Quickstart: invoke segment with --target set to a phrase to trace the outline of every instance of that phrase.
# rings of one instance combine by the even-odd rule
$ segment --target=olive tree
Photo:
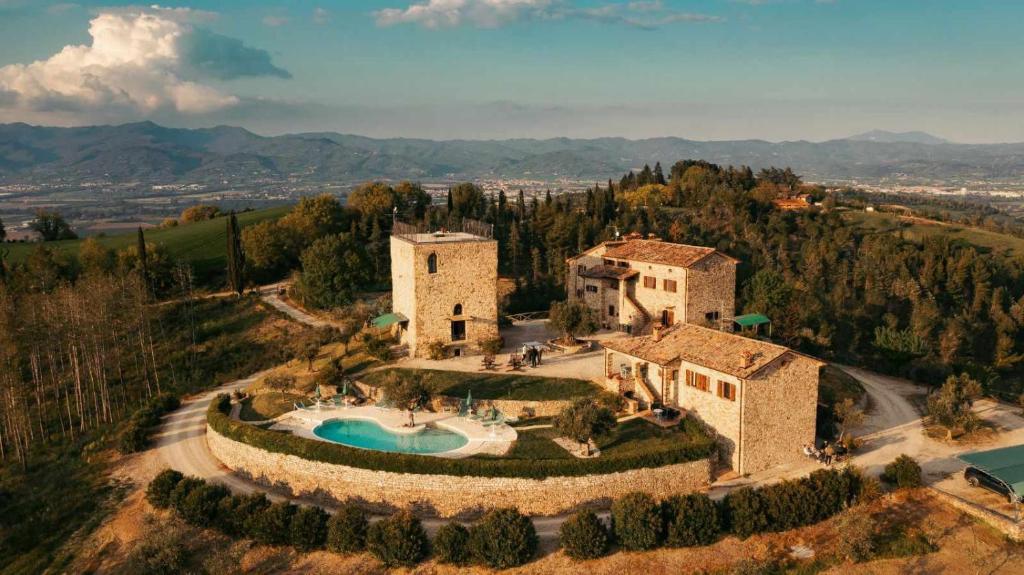
[[[606,407],[601,406],[589,398],[585,398],[577,401],[562,411],[555,419],[555,428],[561,434],[580,443],[582,451],[586,454],[590,455],[589,444],[591,439],[605,434],[611,430],[616,423],[615,415]]]
[[[582,304],[573,302],[553,302],[550,309],[549,318],[550,325],[564,335],[567,342],[573,342],[577,335],[589,335],[597,331],[599,325],[597,315],[592,309]]]

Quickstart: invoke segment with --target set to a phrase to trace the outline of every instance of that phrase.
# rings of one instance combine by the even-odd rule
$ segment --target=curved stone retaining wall
[[[655,468],[647,468],[600,475],[576,477],[555,477],[543,479],[467,477],[459,476],[409,474],[368,470],[307,460],[296,456],[270,452],[226,438],[208,426],[207,439],[211,452],[228,467],[265,485],[289,490],[295,496],[318,496],[341,501],[352,500],[382,511],[403,507],[411,507],[425,513],[447,517],[475,514],[490,508],[513,506],[530,515],[556,515],[581,507],[598,507],[607,505],[613,499],[633,491],[644,491],[657,498],[692,492],[708,484],[711,476],[711,464],[707,459]]]

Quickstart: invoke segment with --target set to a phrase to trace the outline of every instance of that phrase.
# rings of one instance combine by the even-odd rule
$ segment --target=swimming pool
[[[428,427],[416,433],[404,434],[393,433],[374,421],[362,419],[332,419],[324,422],[313,429],[313,433],[321,439],[354,447],[390,452],[418,454],[432,454],[445,452],[460,448],[468,443],[468,439],[461,434],[438,428]]]

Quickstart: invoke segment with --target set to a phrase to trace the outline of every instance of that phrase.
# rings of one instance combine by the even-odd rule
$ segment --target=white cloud
[[[390,8],[379,10],[373,13],[379,26],[385,27],[403,24],[414,24],[430,29],[448,28],[469,25],[481,28],[494,28],[514,22],[529,20],[587,20],[651,30],[667,24],[679,22],[720,22],[722,18],[710,15],[684,12],[666,8],[661,0],[638,0],[626,3],[611,3],[594,6],[578,7],[567,0],[427,0],[401,8]]]
[[[224,80],[245,76],[265,76],[290,77],[288,72],[273,65],[265,51],[246,46],[240,41],[193,25],[216,16],[211,13],[183,8],[165,8],[155,5],[148,8],[124,8],[101,11],[90,22],[91,45],[67,45],[51,58],[26,64],[11,64],[0,68],[0,108],[38,118],[40,113],[51,113],[63,118],[92,115],[109,116],[174,112],[182,115],[207,113],[237,105],[240,98],[204,82],[212,78]]]

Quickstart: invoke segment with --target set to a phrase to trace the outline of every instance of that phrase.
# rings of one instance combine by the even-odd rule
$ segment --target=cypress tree
[[[150,276],[148,268],[148,260],[146,250],[146,244],[143,230],[140,225],[137,230],[137,253],[139,264],[139,270],[143,283],[147,296],[150,292]]]
[[[227,266],[228,284],[230,289],[240,295],[243,293],[245,280],[244,275],[244,255],[241,243],[240,232],[239,227],[235,213],[232,211],[227,219],[226,225],[227,239]]]
[[[656,162],[654,170],[654,183],[665,186],[666,182],[660,162]]]

